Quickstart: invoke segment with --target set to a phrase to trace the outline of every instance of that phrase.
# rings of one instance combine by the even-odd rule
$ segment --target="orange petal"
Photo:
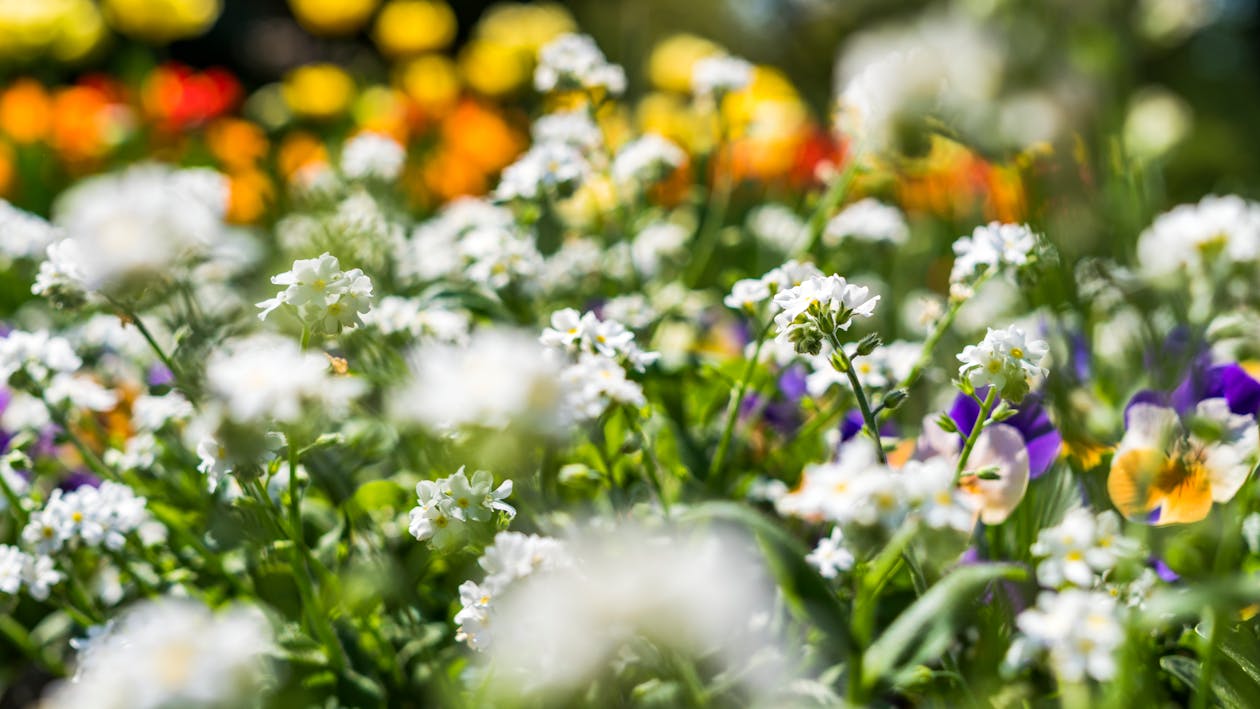
[[[1161,451],[1148,448],[1135,448],[1117,453],[1112,462],[1107,484],[1109,495],[1113,503],[1124,516],[1133,519],[1140,519],[1158,505],[1164,494],[1155,486],[1162,470],[1170,464],[1167,458]]]
[[[1191,465],[1188,470],[1180,464],[1167,466],[1156,483],[1159,489],[1166,492],[1157,525],[1198,522],[1209,514],[1213,503],[1209,476],[1203,468],[1197,465]]]

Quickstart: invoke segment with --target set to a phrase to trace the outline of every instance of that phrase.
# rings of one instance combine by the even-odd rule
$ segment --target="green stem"
[[[303,352],[308,348],[311,332],[309,327],[304,321],[300,341],[300,348]]]
[[[714,174],[715,184],[701,230],[697,237],[692,259],[684,281],[693,287],[701,278],[715,250],[728,207],[733,189],[733,182],[728,165],[722,160],[723,147],[727,145],[725,120],[719,115],[718,120],[718,140],[713,150]]]
[[[845,351],[843,345],[833,333],[829,338],[834,349],[834,353],[839,357],[843,365],[844,373],[849,380],[864,421],[864,429],[874,442],[878,459],[881,464],[886,464],[887,461],[880,435],[878,423],[870,407],[861,384],[855,370],[851,359]]]
[[[182,379],[180,372],[171,359],[157,342],[156,339],[140,317],[132,308],[112,298],[107,297],[108,302],[121,312],[131,323],[135,325],[150,347],[177,380]]]
[[[1212,679],[1218,659],[1218,647],[1220,643],[1220,632],[1222,621],[1219,611],[1213,606],[1209,605],[1205,611],[1203,619],[1208,626],[1206,637],[1201,639],[1202,653],[1200,672],[1193,699],[1192,709],[1206,709],[1211,703],[1212,693]]]
[[[972,451],[978,440],[980,433],[987,423],[997,398],[997,387],[991,385],[986,395],[971,431],[966,440],[958,461],[956,472],[956,477],[961,477]]]
[[[857,173],[857,161],[850,158],[841,174],[830,186],[811,215],[807,223],[808,228],[805,239],[793,251],[793,257],[800,256],[809,252],[820,237],[831,214],[843,200]]]
[[[630,410],[628,406],[624,412],[631,429],[639,439],[643,451],[651,463],[650,467],[644,469],[644,477],[653,490],[666,516],[669,514],[669,502],[666,496],[661,480],[661,466],[652,447],[651,442],[643,430],[638,418],[638,412]]]
[[[0,492],[2,492],[5,499],[16,520],[19,529],[24,528],[28,522],[29,516],[26,510],[23,506],[21,500],[11,487],[6,476],[0,472]]]
[[[767,336],[773,325],[773,319],[760,330],[752,355],[747,362],[736,389],[732,393],[732,397],[728,403],[727,412],[720,440],[710,465],[708,476],[710,481],[714,481],[720,472],[730,445],[735,425],[738,419],[739,410],[746,393],[757,364]]]
[[[101,478],[116,482],[121,482],[120,475],[111,469],[74,433],[66,416],[61,413],[50,403],[44,400],[52,419],[62,430],[65,437],[79,453],[91,470]]]

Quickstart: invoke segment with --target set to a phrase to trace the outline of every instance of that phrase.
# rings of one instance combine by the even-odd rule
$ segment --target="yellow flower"
[[[85,0],[0,0],[0,56],[27,61],[47,56],[66,62],[76,61],[86,56],[101,43],[105,35],[104,21],[95,3]]]
[[[200,35],[209,29],[218,18],[222,10],[222,0],[102,0],[102,7],[109,24],[121,33],[141,40],[162,44],[178,39]]]
[[[495,42],[511,49],[524,51],[532,57],[536,55],[539,49],[559,35],[576,30],[576,24],[567,10],[555,3],[524,4],[516,3],[503,3],[490,8],[479,22],[475,30],[475,37]]]
[[[333,64],[312,64],[297,68],[285,78],[282,88],[282,94],[290,109],[298,116],[317,119],[327,119],[341,115],[346,111],[355,93],[354,82],[345,70]]]
[[[408,132],[407,119],[407,108],[402,93],[384,86],[373,86],[364,90],[354,104],[353,113],[356,125],[364,130],[388,135],[405,144]]]
[[[404,92],[423,109],[432,114],[443,115],[452,108],[459,97],[461,86],[457,69],[453,61],[442,55],[433,54],[419,57],[404,64],[400,69],[397,76],[398,83]]]
[[[327,35],[348,35],[356,32],[365,26],[378,5],[379,0],[289,0],[289,5],[294,15],[303,27],[314,34]]]
[[[721,47],[707,40],[691,34],[676,34],[658,43],[653,49],[648,60],[648,73],[651,83],[659,89],[689,94],[691,87],[691,75],[695,63],[701,59],[722,53]]]
[[[457,27],[455,15],[448,5],[438,0],[391,0],[382,9],[375,22],[374,39],[379,49],[385,54],[397,56],[413,55],[445,48],[454,39]]]
[[[532,59],[526,54],[511,46],[487,40],[474,39],[465,45],[459,55],[460,72],[464,81],[474,90],[486,96],[497,97],[510,93],[521,87],[530,79],[532,70]]]

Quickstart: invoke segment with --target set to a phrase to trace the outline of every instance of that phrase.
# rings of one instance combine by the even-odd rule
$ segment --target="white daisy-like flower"
[[[845,547],[843,534],[839,526],[834,526],[829,536],[821,538],[815,548],[805,557],[807,562],[818,570],[820,575],[829,579],[837,577],[840,572],[851,570],[855,562],[855,558],[852,552]]]
[[[272,284],[286,286],[274,297],[256,304],[262,310],[258,317],[264,320],[280,306],[290,306],[301,320],[318,332],[336,333],[347,327],[352,328],[364,324],[361,315],[371,310],[372,286],[371,279],[358,268],[343,272],[337,258],[326,252],[315,258],[295,260],[290,270],[272,277]]]
[[[1015,619],[1020,635],[1012,649],[1012,656],[1044,651],[1048,653],[1051,667],[1063,682],[1078,682],[1088,677],[1103,682],[1113,679],[1117,671],[1115,653],[1124,640],[1124,631],[1116,598],[1106,592],[1068,589],[1060,593],[1041,593],[1035,607],[1024,611]]]
[[[611,172],[613,179],[619,184],[648,184],[666,177],[686,161],[686,153],[675,143],[655,133],[648,133],[625,144],[618,151],[612,163]]]
[[[1109,510],[1096,515],[1084,508],[1073,508],[1058,525],[1041,530],[1030,550],[1033,555],[1040,558],[1036,568],[1038,583],[1048,588],[1057,588],[1069,584],[1084,588],[1092,587],[1122,560],[1136,556],[1140,550],[1138,542],[1123,535],[1120,528],[1121,522],[1119,515]]]
[[[799,351],[807,351],[816,354],[822,341],[851,326],[855,317],[872,317],[880,296],[871,296],[869,288],[850,283],[840,275],[814,276],[798,285],[779,292],[774,297],[774,304],[781,311],[774,317],[777,330],[776,340],[795,343]]]
[[[572,34],[563,34],[541,48],[534,76],[534,85],[539,92],[547,92],[579,89],[584,90],[604,90],[613,95],[621,94],[625,90],[626,80],[624,70],[619,66],[609,63],[592,38],[586,35]]]
[[[1248,201],[1234,195],[1222,196],[1206,196],[1197,203],[1181,205],[1159,216],[1139,237],[1137,247],[1139,267],[1147,276],[1162,277],[1187,269],[1200,274],[1213,258],[1222,258],[1234,263],[1251,263],[1260,257],[1260,204]]]
[[[347,141],[342,150],[340,166],[342,174],[351,179],[373,179],[387,181],[396,179],[401,173],[406,157],[406,150],[398,141],[384,134],[373,132],[363,132]]]
[[[323,353],[303,351],[291,339],[274,335],[259,334],[231,342],[211,354],[206,364],[206,382],[208,391],[224,404],[229,417],[239,423],[271,420],[288,423],[295,422],[308,408],[339,415],[364,389],[362,382],[350,377],[332,375],[327,357]]]
[[[695,63],[692,69],[691,84],[693,93],[698,96],[719,98],[728,93],[742,90],[752,83],[755,66],[743,59],[727,55],[720,55],[701,59]]]
[[[977,345],[968,345],[957,357],[961,363],[960,376],[968,380],[974,388],[994,386],[1003,398],[1018,403],[1028,393],[1032,380],[1046,375],[1046,370],[1039,365],[1049,351],[1046,341],[1029,339],[1021,328],[1012,326],[1001,330],[989,329],[984,339]]]
[[[873,198],[865,198],[848,206],[828,222],[822,235],[823,243],[832,246],[836,246],[846,239],[873,242],[885,242],[893,244],[903,244],[909,237],[909,229],[904,216],[899,209],[885,204]]]

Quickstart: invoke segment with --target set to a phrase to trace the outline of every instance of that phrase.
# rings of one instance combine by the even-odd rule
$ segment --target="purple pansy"
[[[1035,478],[1045,473],[1058,455],[1062,446],[1062,438],[1044,408],[1040,404],[1036,395],[1027,398],[1016,407],[1017,414],[1001,423],[1015,428],[1023,439],[1028,452],[1030,478]],[[968,396],[959,393],[948,413],[960,430],[960,440],[969,435],[979,414],[980,405]],[[984,397],[987,392],[987,387],[977,392],[977,396]]]
[[[1201,401],[1214,398],[1224,398],[1231,412],[1238,415],[1249,415],[1260,418],[1260,383],[1237,363],[1214,365],[1200,363],[1193,367],[1184,380],[1171,393],[1152,390],[1142,390],[1133,395],[1125,408],[1125,421],[1127,428],[1129,412],[1135,404],[1145,403],[1172,408],[1181,416],[1191,413]]]

